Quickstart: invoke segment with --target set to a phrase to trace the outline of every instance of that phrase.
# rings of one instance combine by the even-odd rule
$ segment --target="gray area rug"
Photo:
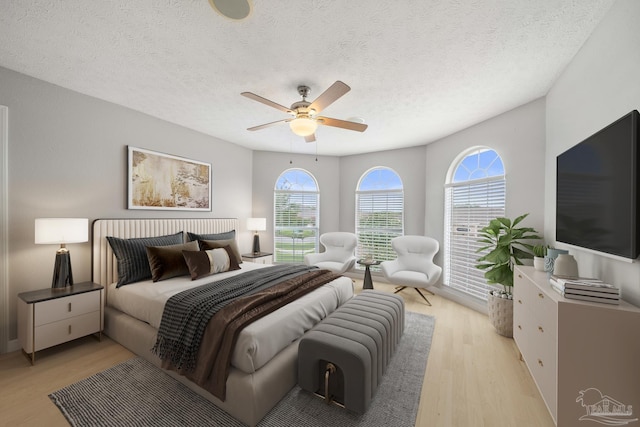
[[[141,358],[134,358],[48,395],[72,426],[240,426],[244,425],[150,363]],[[414,426],[420,397],[424,374],[435,322],[433,317],[407,311],[405,332],[367,413],[361,416],[333,405],[327,405],[319,398],[295,386],[272,411],[259,423],[259,427],[303,426],[307,427],[378,426]]]

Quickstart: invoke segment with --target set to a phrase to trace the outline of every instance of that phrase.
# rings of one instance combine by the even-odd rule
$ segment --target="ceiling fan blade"
[[[252,131],[254,131],[262,129],[276,125],[282,123],[289,122],[294,119],[292,118],[288,118],[290,119],[286,119],[268,123],[252,127],[247,129],[247,130]]]
[[[367,129],[368,125],[365,124],[342,120],[326,117],[317,117],[316,119],[318,123],[323,125],[341,128],[349,130],[357,131],[362,132]]]
[[[304,137],[307,143],[314,142],[316,141],[315,134],[315,133]]]
[[[312,102],[309,108],[314,110],[318,113],[327,107],[331,104],[349,91],[350,91],[350,87],[341,81],[337,81],[317,98]]]
[[[291,109],[269,100],[265,98],[250,92],[242,92],[241,95],[246,97],[277,109],[289,114],[292,113]]]

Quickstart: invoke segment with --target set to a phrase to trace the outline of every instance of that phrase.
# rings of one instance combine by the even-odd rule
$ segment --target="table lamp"
[[[73,286],[73,281],[70,257],[66,244],[73,243],[80,243],[88,241],[88,219],[84,218],[37,218],[35,221],[35,244],[60,244],[60,248],[57,250],[56,254],[52,284],[52,288],[64,288],[68,286]]]
[[[266,218],[247,218],[247,229],[255,232],[253,240],[253,254],[258,254],[262,251],[260,249],[259,236],[258,232],[266,230]]]

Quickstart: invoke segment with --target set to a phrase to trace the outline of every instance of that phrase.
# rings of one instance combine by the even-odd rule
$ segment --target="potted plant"
[[[534,268],[539,271],[545,271],[545,257],[547,254],[547,249],[549,249],[549,245],[539,244],[533,246],[532,251],[534,256],[533,261]]]
[[[524,259],[531,259],[533,246],[525,241],[541,239],[536,230],[529,227],[517,227],[529,214],[524,214],[513,220],[501,217],[491,220],[489,224],[481,229],[479,242],[486,245],[477,250],[477,252],[487,252],[477,260],[476,268],[484,271],[484,275],[489,285],[502,285],[503,291],[491,291],[488,298],[489,312],[489,318],[499,334],[511,337],[513,332],[513,303],[511,291],[513,284],[513,265],[522,265]]]

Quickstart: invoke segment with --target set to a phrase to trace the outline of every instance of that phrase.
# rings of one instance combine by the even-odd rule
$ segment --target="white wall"
[[[546,234],[555,238],[556,156],[634,109],[640,109],[640,28],[637,23],[640,16],[640,2],[636,0],[618,0],[548,93],[546,100],[546,145],[545,227]],[[598,277],[621,287],[623,298],[640,306],[640,262],[627,263],[573,248],[569,249],[577,259],[580,275]]]
[[[460,153],[474,146],[487,146],[496,150],[503,160],[507,180],[506,201],[506,217],[513,218],[529,212],[529,216],[521,225],[533,227],[541,233],[544,229],[544,208],[543,204],[545,133],[545,110],[544,99],[541,98],[428,145],[426,153],[426,186],[425,233],[437,239],[441,244],[441,250],[436,258],[437,265],[443,265],[444,217],[444,186],[449,168]]]
[[[388,167],[397,172],[403,182],[404,202],[404,232],[408,235],[414,234],[419,235],[424,234],[425,178],[425,146],[407,148],[358,155],[340,157],[341,183],[342,190],[340,198],[340,226],[343,231],[355,232],[355,192],[360,179],[369,169],[380,166]]]
[[[116,218],[146,217],[165,218],[190,217],[232,217],[245,218],[251,215],[252,169],[252,151],[125,108],[52,85],[0,67],[0,103],[9,107],[9,287],[10,339],[16,339],[16,299],[19,292],[49,287],[51,283],[56,246],[34,244],[34,218],[39,217],[57,217]],[[127,185],[126,180],[127,144],[152,150],[212,163],[213,181],[212,212],[197,212],[126,210]],[[69,245],[75,282],[90,280],[90,243]],[[246,236],[244,250],[250,249],[250,233],[242,230]]]
[[[401,177],[404,185],[405,203],[405,234],[422,234],[424,229],[424,207],[425,195],[424,160],[425,146],[410,148],[343,157],[319,156],[317,162],[314,155],[302,155],[256,151],[253,158],[253,215],[267,218],[268,230],[260,235],[261,249],[265,251],[273,249],[273,191],[276,180],[283,171],[290,168],[302,168],[313,174],[318,182],[320,193],[320,233],[335,231],[355,232],[355,191],[359,180],[364,173],[374,166],[385,166],[394,169]]]
[[[349,231],[340,228],[339,215],[341,184],[341,176],[338,157],[326,156],[319,156],[311,155],[293,154],[259,151],[253,151],[253,216],[267,218],[267,230],[260,233],[260,244],[262,252],[273,252],[273,235],[274,211],[273,206],[275,185],[278,178],[285,170],[293,168],[304,169],[310,173],[316,178],[320,193],[320,210],[319,214],[320,224],[319,230],[321,234],[330,231]],[[305,144],[304,140],[300,139],[300,144]]]

